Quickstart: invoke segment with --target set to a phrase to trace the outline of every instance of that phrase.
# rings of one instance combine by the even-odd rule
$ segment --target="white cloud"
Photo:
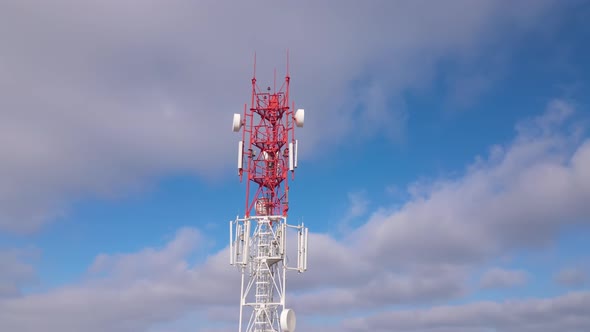
[[[369,202],[366,191],[361,191],[359,192],[352,192],[348,194],[349,204],[349,209],[348,214],[351,218],[355,218],[361,216],[366,213],[368,208]]]
[[[126,254],[110,255],[102,254],[98,255],[89,269],[89,276],[96,276],[107,275],[111,278],[115,278],[125,281],[138,279],[148,275],[152,278],[162,278],[162,274],[171,275],[187,271],[189,267],[184,259],[191,253],[198,249],[198,245],[202,240],[201,234],[195,230],[190,228],[179,229],[174,239],[170,242],[161,250],[157,250],[153,248],[148,248],[133,254]]]
[[[198,246],[201,239],[194,229],[181,229],[171,241],[163,248],[148,248],[136,253],[121,255],[99,255],[91,266],[88,277],[80,283],[59,288],[43,293],[31,294],[15,298],[0,299],[0,331],[37,331],[41,330],[62,331],[144,331],[155,324],[176,319],[188,313],[190,309],[207,308],[215,305],[232,303],[238,293],[239,275],[227,266],[227,254],[225,250],[209,257],[206,262],[196,267],[188,265],[187,258]]]
[[[310,259],[310,272],[295,281],[298,288],[305,281],[316,286],[325,284],[327,289],[306,293],[294,299],[296,306],[306,312],[343,312],[399,304],[412,304],[453,299],[466,293],[466,279],[474,270],[494,258],[513,253],[520,249],[532,249],[547,245],[554,241],[561,229],[589,219],[590,211],[584,202],[590,200],[590,141],[570,132],[570,122],[574,114],[573,108],[565,102],[557,100],[550,103],[545,113],[537,117],[519,123],[515,140],[504,146],[495,146],[487,159],[480,158],[459,178],[420,184],[421,189],[401,208],[377,210],[357,232],[352,232],[340,241],[317,238],[310,239],[313,255]],[[527,279],[527,272],[492,269],[481,280],[483,288],[523,285]]]
[[[295,311],[302,314],[327,316],[332,315],[341,315],[347,313],[353,314],[362,310],[379,308],[385,306],[415,304],[430,304],[457,298],[466,293],[466,280],[467,274],[464,269],[444,267],[431,267],[427,269],[405,270],[397,272],[382,272],[374,273],[378,268],[371,270],[374,274],[355,280],[344,287],[336,287],[327,282],[322,285],[325,289],[292,297],[290,302]]]
[[[516,286],[520,286],[526,283],[528,279],[528,275],[525,271],[519,270],[509,270],[498,268],[494,268],[487,271],[482,277],[480,282],[480,286],[485,289],[503,288],[507,288]]]
[[[567,294],[556,298],[519,300],[515,301],[491,302],[479,302],[458,306],[444,306],[421,310],[388,312],[375,315],[367,318],[351,319],[343,323],[342,331],[401,331],[460,331],[471,332],[493,330],[509,332],[532,331],[550,332],[557,331],[582,331],[590,328],[590,293],[585,292]]]
[[[562,285],[570,287],[578,287],[586,285],[589,279],[589,275],[585,268],[581,267],[574,267],[570,268],[566,268],[560,271],[556,274],[554,278],[556,282]]]
[[[292,92],[298,105],[307,108],[311,119],[301,133],[302,157],[317,152],[312,146],[336,144],[345,136],[385,134],[394,139],[402,139],[407,117],[401,92],[407,89],[428,86],[438,60],[445,58],[476,58],[495,50],[485,45],[499,37],[507,46],[512,38],[542,22],[543,15],[556,12],[551,1],[533,1],[526,5],[502,4],[496,1],[447,1],[443,3],[412,1],[382,1],[360,5],[355,1],[339,1],[338,5],[305,1],[284,4],[260,2],[261,6],[251,4],[196,3],[181,1],[112,1],[93,3],[59,0],[48,3],[3,0],[0,10],[0,38],[3,42],[0,64],[0,157],[3,161],[0,165],[0,230],[16,232],[31,232],[68,212],[71,200],[85,196],[116,197],[150,184],[154,178],[179,173],[214,176],[224,173],[232,164],[235,138],[228,129],[232,113],[241,110],[248,97],[251,56],[256,48],[261,85],[272,81],[271,66],[281,66],[285,48],[291,48]],[[364,90],[354,85],[361,80]],[[251,20],[259,15],[265,20]]]
[[[344,233],[350,231],[352,225],[355,220],[361,217],[367,213],[369,207],[370,201],[367,192],[363,190],[364,191],[356,191],[347,193],[348,202],[346,208],[346,213],[342,217],[338,225],[340,232]]]
[[[517,138],[509,146],[495,147],[487,160],[481,158],[469,168],[465,175],[457,179],[443,180],[427,185],[399,210],[378,212],[359,230],[362,235],[355,245],[367,255],[394,264],[419,261],[456,263],[463,262],[476,262],[514,249],[544,246],[553,240],[556,232],[560,227],[583,222],[590,213],[589,207],[585,202],[590,201],[590,140],[582,140],[568,131],[568,123],[561,123],[568,109],[563,108],[563,102],[552,102],[545,114],[519,125]],[[362,243],[373,243],[363,247]]]
[[[22,287],[30,284],[36,282],[36,273],[30,261],[38,257],[39,253],[38,250],[30,249],[0,249],[0,298],[7,296],[18,296]]]

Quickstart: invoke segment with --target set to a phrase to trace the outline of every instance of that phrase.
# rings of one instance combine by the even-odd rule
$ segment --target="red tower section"
[[[269,87],[262,89],[257,85],[256,77],[252,77],[252,92],[250,109],[245,104],[243,119],[234,119],[234,130],[239,130],[243,126],[243,141],[240,142],[238,165],[240,180],[245,172],[247,176],[246,202],[245,217],[251,217],[253,208],[257,215],[278,215],[287,216],[289,207],[288,194],[289,190],[288,181],[288,172],[294,173],[297,162],[297,142],[294,135],[294,126],[303,126],[303,110],[294,111],[294,102],[290,107],[289,94],[290,77],[287,69],[285,80],[279,90]]]

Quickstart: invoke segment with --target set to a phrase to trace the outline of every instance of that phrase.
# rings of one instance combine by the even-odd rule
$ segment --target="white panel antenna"
[[[289,169],[290,171],[294,171],[294,145],[291,141],[291,143],[289,143]]]
[[[239,141],[238,148],[238,159],[237,164],[238,170],[242,170],[243,168],[243,141]]]
[[[232,130],[235,132],[238,132],[241,128],[242,126],[241,115],[236,113],[233,116]]]
[[[295,144],[294,147],[295,145],[294,158],[294,168],[297,168],[298,160],[298,140],[295,140]]]
[[[295,120],[297,127],[303,127],[304,123],[304,109],[298,109],[295,113]]]

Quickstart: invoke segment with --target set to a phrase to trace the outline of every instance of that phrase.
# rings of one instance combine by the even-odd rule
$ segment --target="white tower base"
[[[287,224],[286,216],[255,216],[243,219],[238,218],[234,221],[230,221],[230,264],[239,267],[242,275],[240,309],[239,332],[294,332],[295,324],[295,316],[291,309],[285,309],[286,270],[295,270],[301,273],[307,269],[307,242],[308,230],[303,224],[296,226]],[[287,245],[287,228],[297,229],[297,267],[289,267],[286,253]],[[280,314],[285,310],[290,310],[282,316],[290,316],[288,320],[284,318],[281,325]],[[246,314],[245,309],[251,311],[245,329],[244,325]]]

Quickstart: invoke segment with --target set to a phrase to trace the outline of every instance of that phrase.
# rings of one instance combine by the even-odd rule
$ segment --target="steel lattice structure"
[[[241,270],[241,286],[239,332],[268,332],[272,331],[291,332],[295,331],[295,315],[292,309],[286,309],[286,271],[293,270],[304,272],[307,268],[307,241],[308,229],[303,225],[288,225],[287,220],[289,205],[289,174],[293,178],[297,163],[297,141],[295,137],[295,127],[302,127],[304,120],[304,109],[295,110],[293,102],[290,106],[289,93],[290,79],[287,60],[287,72],[284,83],[278,91],[270,88],[263,90],[258,87],[255,73],[252,79],[252,93],[250,109],[245,104],[243,116],[234,113],[233,128],[236,132],[242,130],[242,139],[238,145],[238,172],[241,181],[247,175],[246,201],[244,217],[230,221],[230,263]],[[287,265],[287,233],[291,228],[297,232],[297,266],[291,267]]]

